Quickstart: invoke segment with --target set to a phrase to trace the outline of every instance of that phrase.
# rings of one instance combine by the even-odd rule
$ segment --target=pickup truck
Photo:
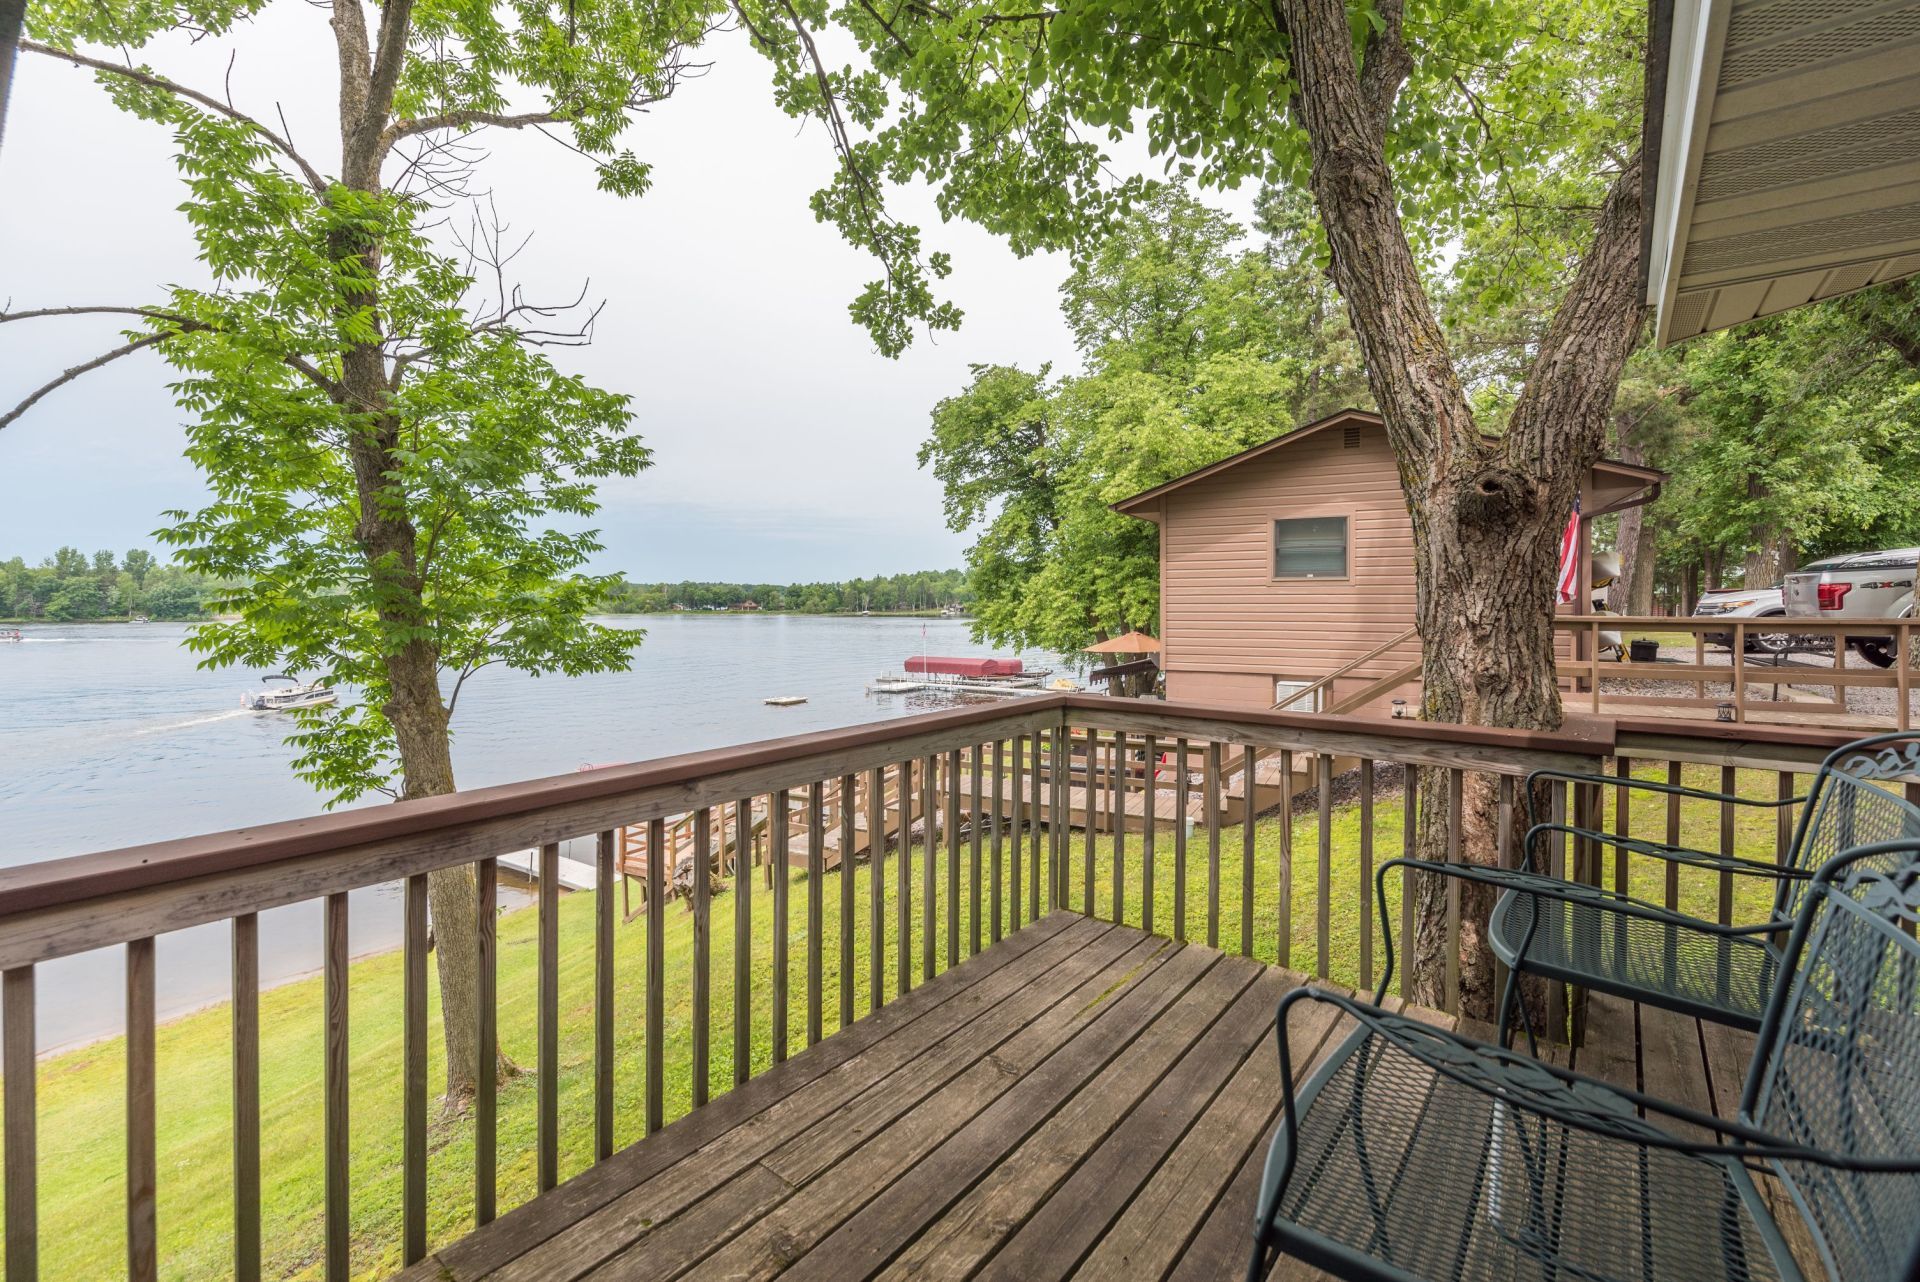
[[[1861,619],[1902,619],[1914,617],[1917,566],[1920,562],[1920,547],[1834,556],[1813,562],[1785,577],[1784,591],[1787,616],[1828,620]],[[1876,666],[1890,667],[1898,656],[1895,638],[1889,635],[1847,635],[1845,643]]]

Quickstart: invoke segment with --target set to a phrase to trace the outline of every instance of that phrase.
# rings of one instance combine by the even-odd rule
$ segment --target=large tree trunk
[[[1765,588],[1781,583],[1786,573],[1794,567],[1794,550],[1791,537],[1777,525],[1762,522],[1753,527],[1744,559],[1743,587],[1750,589]],[[1748,497],[1757,501],[1770,497],[1770,488],[1764,477],[1756,473],[1750,473],[1747,482]]]
[[[380,623],[389,636],[419,631],[427,621],[416,529],[402,491],[389,479],[398,468],[399,419],[392,413],[385,346],[377,337],[348,347],[340,353],[342,401],[358,415],[349,450],[358,492],[359,519],[353,534],[378,592]],[[343,186],[371,195],[382,193],[383,140],[406,44],[412,0],[385,0],[376,39],[370,42],[359,0],[335,0],[332,21],[339,56]],[[475,875],[470,865],[431,872],[428,881],[443,1022],[448,1104],[454,1107],[472,1095],[479,1073],[478,912]],[[387,698],[382,710],[393,730],[403,780],[402,801],[455,792],[447,711],[439,685],[440,654],[432,641],[417,638],[384,658]],[[378,331],[382,254],[379,242],[340,230],[328,242],[333,261],[353,264],[367,287],[342,295],[341,310],[371,315]],[[495,1052],[496,1076],[513,1071],[510,1062]]]
[[[1651,614],[1653,604],[1655,557],[1655,529],[1645,518],[1646,510],[1643,505],[1627,509],[1619,514],[1616,543],[1621,568],[1608,592],[1607,607],[1614,613],[1631,616]],[[1619,442],[1619,455],[1623,462],[1638,466],[1646,462],[1645,451],[1629,439]]]
[[[1402,3],[1385,0],[1358,64],[1342,0],[1283,0],[1280,8],[1299,88],[1293,104],[1308,134],[1312,163],[1310,180],[1332,253],[1331,274],[1345,299],[1397,460],[1413,523],[1417,576],[1416,619],[1424,646],[1422,714],[1428,719],[1533,729],[1555,729],[1562,723],[1551,632],[1558,539],[1585,477],[1600,452],[1617,381],[1642,319],[1637,275],[1641,161],[1631,158],[1609,192],[1575,280],[1552,321],[1503,438],[1487,439],[1476,423],[1401,224],[1385,149],[1385,129],[1411,59],[1401,37]],[[1446,881],[1417,877],[1420,914],[1411,960],[1416,1000],[1439,1006],[1447,967]],[[1493,965],[1483,943],[1489,897],[1471,885],[1462,887],[1461,1008],[1482,1017],[1491,1013]],[[1469,774],[1463,787],[1460,858],[1485,864],[1496,860],[1498,815],[1493,780]],[[1423,771],[1419,853],[1425,859],[1446,859],[1453,816],[1445,772]]]

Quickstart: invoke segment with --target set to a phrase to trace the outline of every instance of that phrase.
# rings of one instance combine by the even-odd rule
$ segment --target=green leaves
[[[1317,243],[1300,232],[1298,198],[1272,192],[1261,201],[1267,242],[1257,250],[1236,249],[1244,230],[1172,187],[1155,187],[1113,236],[1087,253],[1062,287],[1063,309],[1087,360],[1086,374],[1053,381],[1048,370],[976,365],[969,388],[937,405],[919,459],[943,483],[949,527],[977,534],[966,558],[978,632],[996,642],[1074,651],[1103,635],[1158,625],[1157,535],[1149,524],[1111,511],[1111,504],[1263,440],[1331,409],[1368,399],[1341,312],[1316,262]]]

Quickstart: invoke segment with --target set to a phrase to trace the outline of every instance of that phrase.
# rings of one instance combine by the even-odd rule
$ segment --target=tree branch
[[[19,48],[80,66],[116,75],[197,103],[257,133],[297,167],[309,186],[318,194],[325,194],[329,185],[287,138],[257,120],[209,95],[187,87],[158,74],[92,57],[30,40],[20,40]]]
[[[1288,34],[1292,76],[1299,87],[1291,102],[1306,130],[1311,158],[1310,183],[1332,253],[1331,273],[1349,310],[1374,395],[1387,422],[1410,498],[1443,468],[1445,454],[1480,450],[1479,434],[1405,232],[1385,152],[1384,123],[1405,68],[1397,66],[1398,18],[1390,17],[1385,31],[1368,40],[1373,53],[1366,76],[1357,65],[1343,0],[1279,0],[1278,26]]]
[[[561,122],[562,118],[557,112],[547,111],[514,114],[469,110],[458,110],[414,119],[395,121],[388,125],[381,138],[382,153],[406,138],[442,129],[460,129],[482,127],[517,129]],[[648,99],[641,105],[650,105],[658,99]]]
[[[1642,158],[1636,153],[1611,185],[1574,282],[1555,313],[1510,419],[1506,455],[1547,475],[1575,460],[1574,485],[1598,454],[1620,374],[1638,335],[1646,308],[1639,284]]]
[[[0,421],[0,427],[6,426],[38,400],[65,382],[148,345],[186,332],[219,332],[216,325],[164,309],[131,306],[81,305],[0,312],[0,323],[59,316],[106,314],[137,316],[169,323],[175,330],[146,336],[88,363],[65,371],[62,376],[38,390]],[[308,379],[336,401],[345,400],[344,388],[308,360],[295,353],[282,353],[281,361]]]
[[[372,68],[369,98],[369,113],[375,120],[384,121],[391,110],[394,92],[404,64],[411,23],[413,0],[384,0]]]
[[[100,368],[120,358],[175,336],[173,333],[158,333],[140,337],[82,364],[69,368],[57,377],[34,391],[5,414],[0,416],[0,429],[4,429],[20,417],[35,404],[53,391],[93,370]]]
[[[1411,56],[1404,42],[1402,27],[1405,0],[1376,0],[1375,10],[1382,24],[1370,33],[1364,46],[1360,79],[1360,88],[1375,129],[1383,138],[1399,88],[1412,68]]]

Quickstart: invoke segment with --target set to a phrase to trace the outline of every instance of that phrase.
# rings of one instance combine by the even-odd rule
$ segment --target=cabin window
[[[1279,519],[1274,522],[1274,577],[1288,579],[1311,578],[1346,578],[1348,571],[1348,522],[1345,516]]]

